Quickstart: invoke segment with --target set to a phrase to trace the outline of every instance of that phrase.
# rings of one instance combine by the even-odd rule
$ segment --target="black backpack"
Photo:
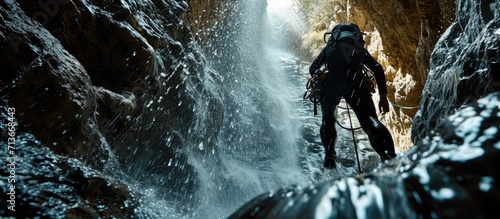
[[[326,32],[324,35],[324,39],[325,43],[334,43],[340,41],[342,41],[353,45],[359,48],[364,48],[365,41],[363,40],[363,36],[364,34],[362,33],[357,25],[352,23],[342,23],[337,25],[333,28],[331,32]],[[327,42],[326,38],[326,35],[330,35],[330,36]]]

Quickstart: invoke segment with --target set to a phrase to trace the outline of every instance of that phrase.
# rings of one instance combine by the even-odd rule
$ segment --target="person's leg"
[[[373,101],[369,95],[364,95],[366,96],[357,97],[347,100],[349,104],[355,113],[360,123],[362,128],[367,134],[372,147],[379,155],[382,161],[392,158],[396,156],[395,152],[394,143],[391,135],[387,128],[379,121],[376,114],[375,107]]]
[[[325,157],[324,168],[336,168],[335,161],[336,158],[335,145],[337,137],[337,133],[335,127],[335,123],[336,121],[335,116],[335,112],[337,105],[329,103],[323,102],[321,103],[322,119],[322,124],[320,128],[320,135],[322,143],[325,149]]]

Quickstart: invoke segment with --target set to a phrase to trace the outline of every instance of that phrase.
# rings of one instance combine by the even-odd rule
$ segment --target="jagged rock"
[[[437,126],[432,135],[403,155],[367,174],[330,181],[304,188],[297,186],[292,186],[257,196],[232,214],[229,218],[392,218],[494,218],[500,206],[500,173],[495,168],[500,165],[500,120],[500,91],[480,100],[449,117]]]
[[[15,111],[7,110],[4,100],[0,100],[2,104],[0,111],[0,118],[4,121],[11,121],[11,125],[5,122],[0,123],[2,141],[0,141],[0,145],[5,151],[0,160],[7,168],[0,168],[0,174],[4,180],[0,184],[0,190],[2,194],[0,201],[4,207],[0,210],[1,217],[30,218],[112,218],[130,218],[137,214],[135,210],[139,204],[138,199],[139,195],[130,191],[127,186],[118,180],[91,169],[78,160],[58,155],[45,146],[32,135],[18,130]]]
[[[20,154],[25,155],[26,166],[21,166],[25,170],[43,168],[42,172],[19,173],[24,180],[21,184],[31,186],[30,177],[38,178],[32,191],[22,190],[28,199],[19,206],[50,213],[42,206],[36,206],[35,200],[47,197],[47,206],[59,209],[67,216],[129,217],[130,209],[125,205],[132,195],[120,184],[86,167],[118,168],[131,178],[158,189],[159,198],[170,200],[175,210],[190,211],[200,202],[197,192],[200,186],[199,170],[203,170],[204,163],[193,164],[189,159],[194,157],[220,164],[217,142],[221,139],[239,138],[230,131],[223,136],[218,135],[221,129],[233,128],[232,118],[238,123],[238,115],[223,115],[238,111],[240,98],[226,98],[236,96],[234,90],[246,98],[247,93],[255,92],[253,107],[264,109],[265,105],[260,99],[265,93],[261,90],[242,90],[241,83],[226,83],[230,81],[250,82],[254,80],[257,74],[238,75],[234,73],[255,68],[256,64],[247,58],[258,53],[261,48],[250,45],[243,51],[235,53],[244,38],[259,39],[263,34],[243,25],[246,21],[238,20],[240,11],[218,10],[215,16],[222,16],[227,22],[214,23],[210,14],[208,27],[217,29],[214,33],[223,33],[202,47],[213,60],[212,67],[227,74],[221,77],[207,66],[189,26],[182,18],[195,22],[202,7],[234,6],[230,3],[197,2],[191,14],[184,14],[187,9],[185,1],[152,0],[148,1],[102,1],[98,0],[80,1],[26,1],[0,0],[0,36],[2,48],[0,52],[1,83],[0,96],[8,100],[3,106],[15,107],[19,125]],[[241,1],[237,3],[254,5],[252,25],[262,26],[261,20],[265,9],[265,0],[255,1]],[[272,138],[255,139],[242,134],[238,145],[275,145]],[[215,183],[229,181],[223,173],[209,176]],[[75,200],[82,205],[74,210],[66,210],[65,204]],[[264,136],[267,127],[259,127],[251,136]],[[79,173],[66,175],[54,166],[74,170]],[[39,194],[35,191],[58,191],[63,195]],[[124,212],[118,213],[113,202],[124,206]],[[224,172],[224,165],[215,166],[212,170]],[[108,149],[117,160],[119,164],[112,163]],[[40,175],[55,176],[50,179],[38,179]],[[223,119],[231,120],[231,125],[223,126]],[[404,35],[401,41],[410,42],[411,37]],[[403,31],[410,26],[403,25],[395,30]],[[98,190],[80,188],[89,184]],[[415,4],[401,1],[403,5],[415,6]],[[196,30],[204,29],[205,25],[195,26]],[[62,184],[63,190],[52,189]],[[222,85],[228,93],[221,94]],[[245,63],[236,67],[230,63]],[[255,121],[264,121],[268,118],[262,117]],[[385,21],[379,20],[379,25],[385,25]],[[367,20],[363,15],[356,18]],[[80,162],[67,157],[79,158]],[[110,200],[101,200],[106,195]]]
[[[500,31],[500,0],[494,1],[457,1],[457,17],[453,24],[449,27],[437,44],[430,61],[431,67],[425,88],[422,93],[419,111],[414,120],[412,127],[412,137],[414,142],[418,142],[425,136],[429,134],[433,127],[448,115],[461,108],[473,101],[490,93],[500,90]]]
[[[384,2],[364,0],[350,2],[356,8],[362,12],[366,18],[381,34],[382,42],[384,49],[384,53],[389,55],[389,63],[397,69],[402,68],[402,74],[412,74],[420,85],[424,83],[429,68],[428,63],[431,51],[438,39],[454,18],[454,2],[451,0],[442,0],[438,1],[432,0],[419,1],[397,0],[386,1]]]
[[[192,178],[197,174],[184,153],[202,141],[207,149],[198,153],[209,153],[217,138],[204,138],[217,132],[223,117],[219,114],[220,100],[216,89],[205,89],[219,82],[216,73],[206,68],[204,61],[189,26],[182,19],[187,8],[186,1],[170,1],[154,0],[146,2],[138,1],[24,1],[1,0],[0,5],[0,36],[2,48],[0,52],[1,84],[0,96],[7,100],[8,106],[16,109],[20,131],[32,133],[38,140],[58,154],[76,158],[96,168],[101,168],[106,165],[111,150],[125,172],[145,179],[152,174],[166,176],[157,181],[147,179],[147,183],[174,185],[179,179],[187,183],[175,187],[183,194],[165,193],[174,196],[174,200],[189,199],[196,191],[196,184]],[[201,124],[208,128],[200,129],[193,128]],[[167,166],[169,159],[175,166]]]
[[[2,47],[0,64],[1,68],[7,70],[1,75],[1,80],[6,86],[1,89],[1,96],[8,96],[8,105],[16,109],[16,115],[22,131],[28,131],[36,135],[38,139],[57,153],[77,158],[94,166],[102,166],[108,155],[106,144],[100,137],[100,133],[96,129],[95,110],[96,106],[95,101],[96,95],[86,71],[75,57],[68,53],[44,27],[30,18],[14,3],[7,4],[3,2],[0,8],[0,13],[2,17],[0,25],[2,42]]]
[[[438,1],[432,0],[421,1],[395,0],[381,2],[375,1],[362,0],[351,2],[352,6],[363,14],[368,22],[379,32],[383,51],[379,51],[387,58],[386,68],[388,82],[389,100],[398,105],[410,107],[418,106],[420,96],[429,68],[428,60],[435,43],[454,18],[454,2],[450,0],[442,0]],[[396,144],[403,150],[407,150],[411,144],[410,136],[412,120],[417,110],[400,108],[394,104],[393,111],[386,120],[391,131],[396,138]]]

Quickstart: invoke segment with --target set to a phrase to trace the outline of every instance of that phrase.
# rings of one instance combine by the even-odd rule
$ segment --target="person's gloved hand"
[[[379,106],[379,110],[382,115],[387,114],[385,113],[389,112],[389,103],[387,98],[387,94],[381,94],[380,97]]]

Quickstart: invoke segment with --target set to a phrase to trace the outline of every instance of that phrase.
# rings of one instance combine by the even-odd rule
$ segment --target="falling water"
[[[287,38],[283,38],[285,31],[300,31],[300,29],[287,29],[291,26],[301,28],[299,19],[292,17],[293,24],[278,16],[292,12],[291,8],[275,8],[279,6],[291,7],[291,3],[284,1],[270,1],[266,11],[261,10],[262,1],[241,1],[237,14],[238,19],[229,25],[231,36],[223,36],[223,31],[219,29],[221,44],[227,45],[222,52],[218,47],[218,54],[207,58],[210,63],[223,63],[219,66],[212,64],[222,77],[223,108],[224,119],[217,145],[220,160],[216,162],[204,160],[195,160],[195,166],[200,169],[202,186],[202,212],[195,217],[223,217],[228,215],[247,200],[263,192],[292,184],[302,184],[308,181],[300,166],[299,157],[299,147],[297,140],[300,136],[301,121],[297,114],[296,105],[298,87],[291,83],[288,73],[285,69],[283,60],[293,60],[294,56],[288,42]]]

